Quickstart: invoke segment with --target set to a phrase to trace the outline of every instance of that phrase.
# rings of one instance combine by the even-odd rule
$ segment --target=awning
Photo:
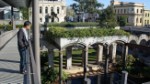
[[[0,7],[8,6],[8,4],[2,0],[0,0]]]
[[[29,7],[31,2],[31,0],[0,0],[0,7],[9,6],[9,5],[17,8],[22,7]]]

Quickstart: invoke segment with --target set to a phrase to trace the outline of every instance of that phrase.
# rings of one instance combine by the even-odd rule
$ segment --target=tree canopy
[[[103,11],[100,15],[100,25],[101,27],[112,28],[113,26],[113,28],[117,26],[118,25],[117,22],[116,15],[114,11],[112,6],[108,6],[107,8],[103,10]]]

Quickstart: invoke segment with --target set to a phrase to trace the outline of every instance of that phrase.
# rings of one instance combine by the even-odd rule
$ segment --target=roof
[[[0,7],[8,6],[8,4],[2,0],[0,0]]]
[[[19,8],[20,7],[29,7],[31,2],[31,0],[0,0],[0,7],[8,6],[11,5],[11,6]]]

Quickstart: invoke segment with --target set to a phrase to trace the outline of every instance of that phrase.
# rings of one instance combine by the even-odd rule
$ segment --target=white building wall
[[[54,22],[59,22],[64,22],[65,21],[66,13],[66,5],[65,0],[60,0],[56,1],[39,1],[39,8],[42,7],[42,13],[39,14],[40,23],[43,24],[45,22],[45,18],[47,15],[51,15],[51,9],[53,6],[54,11],[57,15],[58,18],[59,18],[59,21],[58,20],[58,19],[57,19],[55,18]],[[45,13],[45,8],[48,7],[48,13]],[[57,12],[57,8],[59,8],[59,15]],[[51,19],[49,19],[49,22],[51,22]]]

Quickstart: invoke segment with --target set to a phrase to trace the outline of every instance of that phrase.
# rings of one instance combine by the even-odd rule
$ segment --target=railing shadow
[[[4,59],[0,59],[0,61],[4,62],[8,62],[17,63],[21,63],[19,61],[11,60]]]
[[[0,68],[0,72],[4,72],[11,73],[19,73],[19,71],[17,70],[8,69],[4,68]]]

